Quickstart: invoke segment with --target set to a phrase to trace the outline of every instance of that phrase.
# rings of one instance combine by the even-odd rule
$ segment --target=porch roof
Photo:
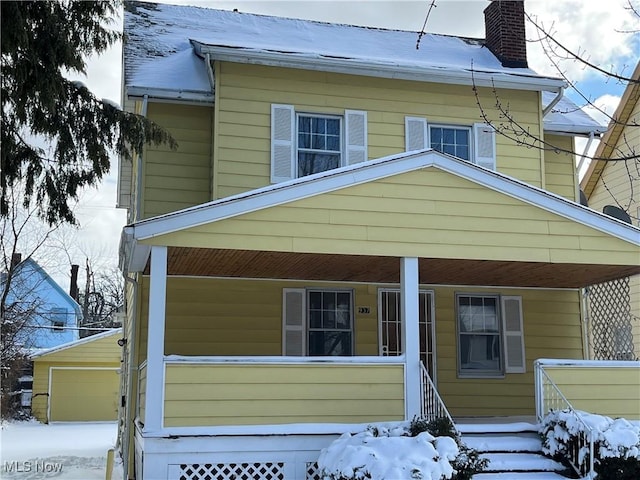
[[[395,283],[399,280],[398,258],[405,256],[420,257],[420,282],[434,284],[518,286],[577,288],[640,272],[640,230],[558,196],[498,173],[431,150],[404,153],[266,187],[125,226],[122,244],[128,270],[143,271],[151,244],[169,246],[168,273],[175,275],[205,275],[226,277],[269,278]]]

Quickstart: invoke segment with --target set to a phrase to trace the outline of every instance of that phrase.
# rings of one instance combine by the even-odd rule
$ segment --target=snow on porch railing
[[[589,425],[587,425],[545,370],[543,361],[537,360],[534,365],[535,371],[535,386],[536,414],[538,422],[542,422],[547,412],[566,410],[581,426],[580,431],[576,436],[576,441],[569,450],[567,459],[577,473],[586,478],[595,478],[594,463],[594,433]],[[588,462],[583,461],[588,451]]]
[[[451,416],[440,396],[423,362],[421,362],[421,418],[424,418],[430,421],[443,417],[447,417],[455,429],[455,425]]]

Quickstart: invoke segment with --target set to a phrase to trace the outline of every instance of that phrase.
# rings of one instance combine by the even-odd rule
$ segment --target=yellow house
[[[148,146],[141,157],[120,165],[119,206],[128,209],[129,221],[121,236],[121,267],[127,279],[124,361],[126,401],[119,438],[128,479],[250,478],[315,479],[318,452],[340,434],[376,422],[449,414],[454,417],[535,415],[534,361],[542,358],[587,359],[581,288],[638,273],[639,229],[580,205],[573,153],[575,135],[598,135],[603,129],[563,96],[564,81],[539,75],[527,68],[521,2],[492,2],[487,9],[487,41],[428,35],[416,51],[415,33],[304,21],[199,8],[135,3],[126,5],[123,106],[166,127],[180,144],[177,150]],[[503,29],[494,23],[513,16],[495,9],[516,9],[522,21]]]
[[[640,61],[631,76],[632,81],[627,86],[607,131],[603,136],[594,155],[595,159],[590,165],[581,182],[581,186],[591,208],[601,211],[605,208],[620,216],[620,209],[629,216],[626,220],[640,227],[640,175],[638,171],[640,162],[640,77]],[[592,358],[618,359],[640,358],[640,277],[635,276],[597,286],[589,291],[590,309],[591,337],[590,341]]]
[[[33,376],[32,415],[43,423],[55,422],[96,421],[117,421],[120,402],[120,373],[122,349],[118,342],[122,337],[122,329],[108,331],[45,350],[32,356],[34,368]]]

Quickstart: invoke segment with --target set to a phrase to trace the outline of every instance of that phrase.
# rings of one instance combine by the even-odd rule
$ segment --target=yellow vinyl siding
[[[300,112],[344,115],[345,109],[365,110],[368,114],[368,157],[372,159],[405,151],[404,116],[423,116],[430,122],[468,126],[482,119],[471,86],[445,85],[271,67],[217,62],[216,78],[219,79],[217,135],[217,199],[270,184],[270,105],[274,103],[291,104]],[[540,150],[524,149],[499,134],[497,138],[497,169],[534,185],[541,186]],[[536,92],[502,90],[497,93],[504,105],[509,104],[510,113],[535,136],[539,136],[539,100]],[[490,89],[478,88],[481,102],[487,116],[498,121],[498,114],[495,108],[496,98]]]
[[[139,378],[139,384],[138,407],[138,417],[143,424],[145,421],[145,408],[146,394],[146,390],[147,370],[145,365],[140,369]]]
[[[435,289],[437,373],[438,389],[445,403],[453,416],[480,416],[531,415],[535,414],[533,364],[537,358],[564,358],[579,359],[583,358],[582,330],[580,316],[580,293],[573,290],[502,290],[479,287],[451,288],[439,287]],[[526,374],[507,374],[502,378],[458,378],[457,371],[458,356],[455,299],[455,292],[512,295],[522,296],[524,339],[525,337]]]
[[[63,362],[68,363],[82,363],[86,362],[97,363],[119,363],[121,359],[121,348],[117,342],[122,336],[122,332],[118,332],[100,339],[88,341],[75,346],[50,353],[37,358],[35,362],[59,363]]]
[[[431,167],[422,170],[401,174],[215,222],[156,237],[142,242],[160,245],[319,253],[359,254],[516,261],[633,264],[637,262],[637,248],[630,244],[578,223],[435,168]]]
[[[211,190],[212,108],[173,104],[164,104],[149,102],[147,113],[148,118],[168,130],[178,143],[178,147],[175,151],[164,145],[148,145],[145,150],[144,159],[145,174],[144,179],[144,218],[150,217],[192,206],[211,200]]]
[[[400,420],[404,419],[404,369],[402,365],[305,365],[301,364],[279,365],[173,365],[166,366],[165,386],[164,423],[166,427],[182,426],[311,423],[359,423]]]
[[[35,361],[33,367],[34,368],[33,375],[32,400],[32,415],[41,422],[46,423],[48,422],[47,413],[48,389],[49,381],[49,364]]]
[[[580,367],[546,366],[545,369],[552,381],[557,384],[560,390],[574,408],[592,413],[604,415],[616,418],[621,417],[631,420],[640,420],[640,365],[635,368]]]
[[[165,353],[181,355],[215,355],[219,356],[236,355],[282,355],[282,288],[302,288],[306,286],[353,289],[355,306],[369,306],[370,314],[354,313],[355,355],[376,355],[378,351],[377,341],[376,290],[372,290],[366,285],[326,284],[315,283],[308,285],[301,283],[283,281],[231,280],[196,278],[169,278],[167,284],[166,334]],[[145,278],[142,290],[141,335],[140,351],[145,353],[148,321],[148,278]]]
[[[545,150],[544,154],[545,172],[545,189],[570,200],[576,201],[576,186],[577,178],[575,170],[575,164],[574,155],[559,151]],[[545,140],[548,144],[546,148],[550,149],[554,147],[571,152],[575,151],[573,137],[552,135],[546,135]]]
[[[579,359],[583,357],[583,346],[579,290],[502,289],[485,287],[432,287],[424,284],[424,289],[433,289],[435,293],[435,309],[437,372],[438,388],[445,402],[454,415],[532,415],[534,411],[533,361],[539,358],[564,358]],[[317,282],[191,278],[169,278],[165,353],[169,354],[192,355],[281,355],[281,321],[282,288],[326,287],[331,288],[354,288],[354,306],[370,308],[370,314],[355,313],[355,355],[377,355],[379,351],[377,297],[379,288],[391,285],[337,284],[322,284]],[[517,295],[522,296],[527,374],[508,374],[503,378],[457,378],[457,336],[455,310],[455,296],[457,292]],[[142,318],[141,350],[146,349],[146,311]],[[146,284],[142,289],[145,304],[148,291]]]

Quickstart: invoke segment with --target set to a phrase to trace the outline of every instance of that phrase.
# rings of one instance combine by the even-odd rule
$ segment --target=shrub
[[[551,411],[543,420],[540,431],[544,453],[558,459],[564,459],[568,457],[569,453],[577,449],[580,438],[588,438],[592,435],[594,443],[594,468],[598,480],[630,480],[640,478],[640,425],[633,424],[624,419],[613,419],[604,416],[589,414],[585,412],[578,412],[583,423],[576,420],[574,415],[567,410]],[[582,446],[578,454],[578,462],[585,471],[589,461],[589,446]],[[587,424],[591,431],[585,428],[583,422]]]

